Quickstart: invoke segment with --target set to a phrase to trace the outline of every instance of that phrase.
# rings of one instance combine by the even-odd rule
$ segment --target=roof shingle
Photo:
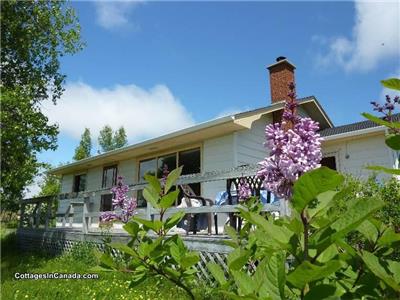
[[[355,122],[357,123],[348,124],[331,128],[327,128],[320,131],[319,130],[319,134],[323,137],[335,135],[350,132],[361,130],[369,128],[378,127],[379,125],[369,120],[365,120],[367,121]],[[393,121],[399,122],[400,120],[400,113],[398,113],[393,115]]]

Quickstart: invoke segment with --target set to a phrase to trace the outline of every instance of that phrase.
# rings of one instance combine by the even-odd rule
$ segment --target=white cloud
[[[106,29],[110,29],[122,27],[130,27],[133,25],[129,20],[129,15],[137,5],[141,3],[140,1],[98,1],[94,3],[96,11],[97,19],[98,24]]]
[[[400,4],[396,1],[377,1],[373,2],[361,1],[355,1],[355,8],[356,12],[355,19],[355,23],[352,30],[352,35],[350,39],[342,36],[329,39],[326,43],[323,38],[313,37],[312,40],[326,46],[329,48],[326,53],[317,57],[317,65],[328,66],[336,64],[342,67],[347,71],[367,71],[372,69],[387,58],[399,57],[400,49]]]
[[[224,110],[218,114],[215,118],[219,118],[236,114],[248,110],[248,109],[231,108],[228,108]]]
[[[79,139],[85,127],[90,128],[93,141],[97,140],[98,133],[105,124],[109,124],[114,129],[124,125],[130,143],[157,136],[193,125],[194,121],[191,115],[165,85],[158,85],[148,90],[142,88],[135,85],[118,85],[112,88],[97,89],[85,83],[80,82],[67,84],[65,91],[56,106],[46,102],[42,110],[49,118],[50,122],[58,123],[61,132],[74,138]]]

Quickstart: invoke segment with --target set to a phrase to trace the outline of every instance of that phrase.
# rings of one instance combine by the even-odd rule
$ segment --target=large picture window
[[[113,166],[104,167],[103,172],[102,184],[102,188],[110,188],[116,185],[117,175],[117,165],[113,165]]]
[[[183,166],[182,175],[185,175],[199,173],[201,172],[201,159],[200,148],[197,148],[188,150],[176,152],[140,161],[139,164],[139,181],[144,181],[145,174],[157,175],[158,178],[162,178],[164,166],[167,166],[168,170],[171,171],[179,166]],[[143,198],[141,191],[139,191],[137,196],[138,200],[138,206],[141,207],[145,206],[147,204]],[[200,196],[200,183],[196,184],[192,184],[190,185],[195,193]]]

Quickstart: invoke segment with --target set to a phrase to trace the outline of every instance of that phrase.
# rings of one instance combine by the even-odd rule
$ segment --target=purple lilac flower
[[[308,118],[301,118],[296,115],[296,103],[294,89],[293,83],[290,87],[292,90],[289,95],[291,99],[286,104],[281,123],[270,124],[266,126],[266,140],[265,145],[270,151],[270,156],[266,158],[259,164],[261,168],[256,175],[264,178],[263,185],[266,189],[272,192],[277,196],[281,198],[290,199],[292,195],[292,190],[294,182],[304,173],[320,166],[320,162],[322,158],[321,145],[322,139],[317,132],[319,128],[318,123]]]
[[[238,191],[239,202],[240,201],[244,201],[248,199],[252,196],[252,192],[251,191],[250,186],[242,177],[239,182]]]
[[[102,222],[111,222],[117,220],[121,221],[125,223],[129,221],[129,220],[136,212],[137,202],[136,198],[132,197],[128,197],[127,192],[128,194],[129,188],[123,181],[123,177],[119,176],[118,177],[117,185],[110,190],[114,196],[112,200],[113,211],[107,211],[102,213],[100,217]],[[119,212],[115,212],[116,208],[121,210]]]
[[[399,96],[395,96],[392,101],[391,96],[387,95],[386,95],[385,99],[385,103],[381,105],[375,101],[369,102],[374,106],[373,110],[383,114],[384,115],[383,119],[387,121],[392,122],[392,116],[393,112],[396,108],[395,104],[396,105],[400,104],[399,100]]]
[[[169,172],[167,164],[164,164],[163,167],[161,182],[162,186],[164,187],[168,176],[170,172]]]

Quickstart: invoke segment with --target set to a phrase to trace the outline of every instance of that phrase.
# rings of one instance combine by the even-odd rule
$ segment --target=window
[[[80,192],[85,191],[86,187],[86,174],[79,174],[81,175],[77,175],[74,177],[74,181],[73,192]]]
[[[198,148],[199,149],[195,149],[184,151],[179,152],[179,166],[183,166],[182,175],[193,174],[200,173],[201,169],[201,160],[200,149]],[[189,185],[192,189],[195,194],[199,196],[200,196],[201,192],[201,184],[199,183],[194,183]]]
[[[112,166],[104,167],[103,172],[102,184],[102,188],[111,188],[111,187],[116,185],[117,175],[117,166],[115,165]]]
[[[201,165],[200,160],[200,149],[194,149],[190,150],[184,151],[179,152],[179,166],[184,166],[183,168],[182,175],[200,173],[200,169]]]
[[[101,195],[101,198],[100,211],[104,212],[105,211],[112,211],[112,201],[113,195],[111,194],[104,194],[106,195]]]
[[[156,158],[151,159],[145,160],[140,162],[139,167],[139,181],[143,181],[146,174],[155,175],[155,172],[157,168],[157,162]]]
[[[139,181],[144,181],[144,175],[147,174],[155,175],[157,172],[157,177],[162,178],[164,165],[167,165],[169,171],[171,171],[178,166],[184,166],[182,171],[182,175],[192,174],[196,173],[200,173],[201,169],[201,162],[200,147],[195,149],[187,150],[173,153],[145,160],[139,162]],[[137,200],[138,198],[138,206],[141,207],[145,206],[146,204],[141,191],[138,191]],[[198,195],[200,195],[200,183],[195,184],[190,185],[194,192]]]
[[[159,157],[157,161],[157,177],[162,179],[164,166],[167,166],[168,170],[170,171],[176,168],[177,162],[176,152],[172,154],[166,155],[162,157]]]
[[[328,157],[323,157],[321,161],[321,166],[325,166],[333,170],[337,170],[336,165],[336,157],[334,156],[326,156]]]

